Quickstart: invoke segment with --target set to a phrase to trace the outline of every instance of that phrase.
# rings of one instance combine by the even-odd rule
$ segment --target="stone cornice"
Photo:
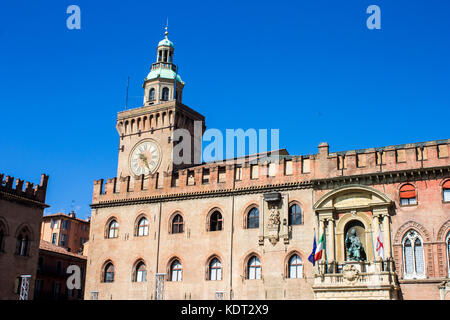
[[[42,202],[14,194],[3,191],[0,191],[0,199],[4,199],[6,200],[13,201],[31,206],[38,207],[43,209],[49,207],[51,207],[50,206]]]
[[[386,184],[404,182],[415,181],[427,179],[441,178],[450,176],[450,166],[444,166],[438,167],[412,169],[402,170],[398,171],[376,172],[366,174],[358,175],[344,176],[316,179],[311,180],[314,189],[330,189],[349,184],[361,184],[365,185],[382,184]]]
[[[281,191],[290,190],[311,188],[311,183],[308,181],[299,182],[280,184],[269,184],[262,186],[255,186],[244,188],[213,190],[188,193],[169,194],[152,196],[118,199],[117,200],[101,201],[90,205],[92,209],[110,207],[148,203],[156,203],[168,201],[186,200],[206,198],[217,197],[223,197],[240,195],[258,193],[272,191]]]

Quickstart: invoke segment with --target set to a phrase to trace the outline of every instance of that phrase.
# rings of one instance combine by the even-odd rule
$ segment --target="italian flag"
[[[323,250],[324,238],[324,234],[322,234],[321,239],[320,237],[319,243],[315,251],[315,253],[314,258],[316,262],[322,258]]]

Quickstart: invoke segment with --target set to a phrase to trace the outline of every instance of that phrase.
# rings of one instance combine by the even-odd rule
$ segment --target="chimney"
[[[328,157],[329,151],[329,146],[327,142],[322,142],[321,144],[320,142],[318,149],[319,147],[319,156],[320,158],[324,158]]]

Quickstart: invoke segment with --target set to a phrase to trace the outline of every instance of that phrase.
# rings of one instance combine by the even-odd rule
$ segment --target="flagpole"
[[[373,261],[375,265],[376,256],[375,258],[375,250],[373,240],[373,235],[372,224],[371,227],[371,237],[372,245],[373,257]]]

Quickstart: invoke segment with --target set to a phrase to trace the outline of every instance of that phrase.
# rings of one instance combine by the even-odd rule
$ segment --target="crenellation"
[[[435,167],[441,165],[447,165],[447,158],[437,158],[437,142],[421,143],[427,150],[427,160],[419,161],[416,152],[417,144],[407,144],[399,146],[389,146],[382,148],[371,148],[329,153],[329,146],[325,143],[321,143],[318,154],[303,156],[289,156],[292,166],[292,174],[286,174],[286,165],[288,161],[284,158],[276,158],[271,162],[269,158],[253,158],[247,157],[242,165],[237,164],[236,158],[232,163],[220,162],[206,163],[193,167],[167,172],[163,171],[160,177],[157,172],[147,177],[141,176],[133,179],[129,176],[120,178],[119,188],[117,185],[117,178],[109,178],[103,187],[103,179],[94,181],[94,203],[127,197],[139,193],[143,196],[159,194],[191,193],[227,189],[255,187],[267,184],[281,184],[327,178],[339,177],[343,174],[349,177],[380,172],[380,166],[383,172],[396,171],[418,168],[425,167]],[[253,163],[258,165],[258,178],[253,178],[251,172]],[[219,167],[225,166],[225,176],[224,180],[219,181]],[[379,151],[384,153],[383,164],[379,164],[377,159]],[[209,179],[203,180],[203,174],[209,170]],[[179,174],[175,185],[173,179],[175,173]],[[399,163],[398,154],[399,150],[403,155]],[[7,177],[6,184],[11,184],[11,177]],[[237,176],[237,170],[241,170],[239,180]],[[275,168],[270,167],[275,162]],[[193,173],[193,179],[189,177]],[[273,169],[274,174],[270,175]]]
[[[48,175],[42,174],[41,179],[41,185],[35,185],[29,182],[18,178],[16,179],[13,177],[8,175],[0,174],[0,191],[12,194],[40,202],[45,203],[46,192],[48,180]],[[25,190],[23,189],[25,184]]]

